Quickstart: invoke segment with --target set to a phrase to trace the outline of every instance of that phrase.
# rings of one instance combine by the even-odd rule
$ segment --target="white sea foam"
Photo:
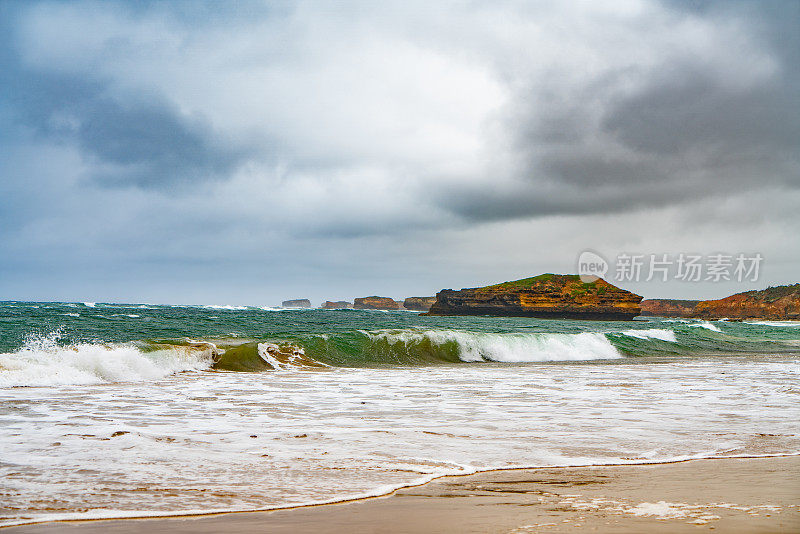
[[[208,369],[211,364],[211,350],[199,351],[184,347],[143,353],[134,346],[119,344],[98,344],[84,343],[60,347],[57,342],[60,335],[56,333],[44,338],[32,338],[17,352],[0,354],[0,387],[97,384],[101,383],[155,380],[180,371]]]
[[[626,330],[619,333],[625,336],[646,340],[647,339],[653,339],[670,342],[676,342],[677,340],[674,331],[669,329],[647,329],[637,330],[634,329],[630,330]]]
[[[717,326],[709,322],[700,322],[702,323],[688,325],[691,327],[698,328],[703,328],[716,332],[721,332],[721,329]]]
[[[623,357],[602,333],[583,333],[573,334],[551,333],[526,333],[502,334],[469,332],[448,330],[430,330],[426,331],[405,331],[397,332],[365,333],[374,339],[382,338],[391,343],[419,343],[426,338],[436,345],[454,342],[459,346],[459,358],[466,362],[489,361],[506,362],[576,361],[581,360],[614,359]]]
[[[84,306],[91,308],[95,308],[96,307],[96,303],[94,302],[83,302]]]
[[[800,327],[800,321],[745,321],[746,324],[760,325],[776,327]]]
[[[206,309],[227,310],[246,310],[247,306],[222,305],[221,305],[203,305],[202,307]]]
[[[31,388],[0,391],[0,414],[13,422],[0,426],[3,459],[17,475],[4,479],[4,504],[13,511],[0,524],[68,518],[110,517],[290,506],[387,493],[394,487],[423,482],[435,475],[495,468],[659,462],[713,456],[722,451],[738,450],[744,455],[758,455],[765,440],[753,440],[755,431],[769,433],[770,453],[796,453],[797,394],[776,387],[796,383],[798,361],[731,361],[724,359],[629,365],[470,365],[415,368],[332,368],[325,372],[243,373],[195,373],[169,376],[157,382],[123,383],[109,387]],[[47,503],[56,499],[62,503],[57,515]],[[664,510],[641,507],[642,513]],[[641,503],[625,503],[625,510]]]

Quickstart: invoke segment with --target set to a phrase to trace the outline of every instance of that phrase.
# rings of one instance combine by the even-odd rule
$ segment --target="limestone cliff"
[[[430,297],[407,297],[403,303],[403,307],[408,310],[419,311],[423,311],[425,312],[429,310],[431,306],[436,300],[435,295]]]
[[[601,279],[584,284],[577,275],[544,274],[535,277],[478,288],[463,289],[459,291],[446,289],[439,292],[427,315],[471,315],[520,316],[561,319],[630,320],[639,314],[642,297],[614,286]]]
[[[401,303],[388,297],[372,296],[360,298],[354,298],[354,309],[368,309],[391,310],[395,310],[400,309]]]
[[[353,308],[353,303],[346,301],[327,301],[321,305],[320,308],[325,309],[346,309]]]
[[[748,291],[717,300],[701,301],[694,309],[692,317],[707,319],[727,318],[732,319],[747,319],[800,320],[800,284],[772,287],[758,291]]]
[[[293,300],[287,300],[282,302],[282,307],[287,308],[310,308],[311,304],[310,300],[306,299],[295,299]]]
[[[646,299],[641,302],[641,316],[647,316],[670,317],[690,317],[695,307],[701,301],[694,300],[658,299]]]

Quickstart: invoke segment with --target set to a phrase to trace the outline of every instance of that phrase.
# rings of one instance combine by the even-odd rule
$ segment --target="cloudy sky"
[[[340,299],[372,294],[402,297],[525,277],[543,272],[575,272],[578,253],[589,248],[612,260],[619,254],[763,254],[758,282],[644,282],[620,284],[649,297],[708,298],[800,279],[800,2],[671,2],[621,0],[605,2],[464,1],[460,2],[0,2],[0,299],[239,304],[273,304],[285,298]]]

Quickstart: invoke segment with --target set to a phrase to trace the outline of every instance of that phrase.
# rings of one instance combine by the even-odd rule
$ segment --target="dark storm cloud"
[[[129,100],[123,103],[103,95],[107,92],[102,84],[64,75],[41,74],[19,67],[15,70],[6,70],[6,76],[14,80],[6,86],[14,109],[18,127],[31,129],[37,137],[62,144],[74,144],[90,160],[97,165],[98,171],[91,179],[104,186],[136,186],[146,188],[172,187],[177,184],[226,178],[244,156],[244,150],[225,147],[201,118],[183,116],[173,107],[156,97]]]
[[[113,94],[108,82],[78,74],[40,70],[23,64],[17,54],[17,33],[11,24],[20,13],[7,4],[1,12],[7,17],[0,29],[0,44],[2,48],[0,80],[0,97],[7,108],[5,135],[9,136],[31,134],[39,140],[74,146],[98,169],[88,178],[103,186],[135,186],[145,188],[169,188],[178,185],[215,179],[225,179],[246,156],[246,148],[227,146],[202,117],[184,115],[157,94],[134,95],[121,99],[108,96]]]
[[[754,36],[750,44],[756,49],[750,59],[736,57],[737,49],[724,50],[725,42],[708,45],[721,47],[715,58],[738,65],[723,72],[705,59],[694,57],[690,48],[670,50],[657,66],[612,68],[578,85],[562,86],[556,69],[552,80],[531,82],[509,106],[507,125],[517,164],[510,180],[474,188],[443,189],[442,204],[468,219],[493,220],[580,213],[615,213],[694,201],[703,196],[723,196],[765,186],[800,188],[800,66],[797,34],[800,27],[800,3],[773,3],[761,16],[751,5],[735,5],[729,10],[692,5],[693,10],[718,19],[720,25],[733,19]],[[632,79],[639,80],[635,90],[630,89]],[[773,62],[775,72],[758,73],[769,69]]]
[[[724,155],[753,149],[766,151],[765,156],[780,157],[790,156],[797,149],[800,130],[800,113],[796,105],[797,88],[780,86],[775,83],[765,84],[744,92],[731,91],[722,83],[705,73],[702,68],[689,66],[673,70],[668,78],[654,80],[638,94],[611,103],[601,128],[632,149],[640,152],[668,156],[699,149]]]
[[[573,248],[587,246],[625,247],[658,214],[691,223],[710,213],[703,236],[693,229],[646,228],[663,249],[752,240],[748,236],[772,235],[774,253],[791,271],[798,255],[784,245],[797,227],[800,49],[798,3],[609,1],[605,2],[234,2],[0,2],[0,258],[0,297],[120,298],[234,303],[270,297],[280,302],[288,286],[301,292],[313,279],[323,299],[337,279],[355,292],[374,292],[389,281],[402,292],[413,278],[432,281],[419,292],[444,288],[455,271],[470,285],[480,269],[487,280],[507,278],[510,263],[521,273],[572,263]],[[739,211],[727,212],[723,197]]]
[[[136,185],[142,187],[157,187],[214,179],[226,179],[239,161],[237,153],[219,147],[210,129],[200,121],[180,116],[176,110],[152,102],[122,105],[111,100],[95,99],[77,114],[78,125],[75,134],[81,148],[105,164],[111,164],[112,169],[94,178],[105,185]]]

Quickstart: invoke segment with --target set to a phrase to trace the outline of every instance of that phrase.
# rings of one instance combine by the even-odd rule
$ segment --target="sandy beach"
[[[579,531],[617,533],[659,532],[674,533],[712,530],[729,533],[767,533],[800,532],[800,456],[785,457],[712,459],[649,465],[522,469],[484,472],[468,476],[442,477],[422,486],[402,489],[387,496],[337,504],[304,507],[268,512],[252,512],[169,518],[64,522],[20,526],[3,529],[7,534],[87,533],[251,533],[260,532],[281,533],[304,532],[327,533],[371,532],[380,533],[555,533]]]

